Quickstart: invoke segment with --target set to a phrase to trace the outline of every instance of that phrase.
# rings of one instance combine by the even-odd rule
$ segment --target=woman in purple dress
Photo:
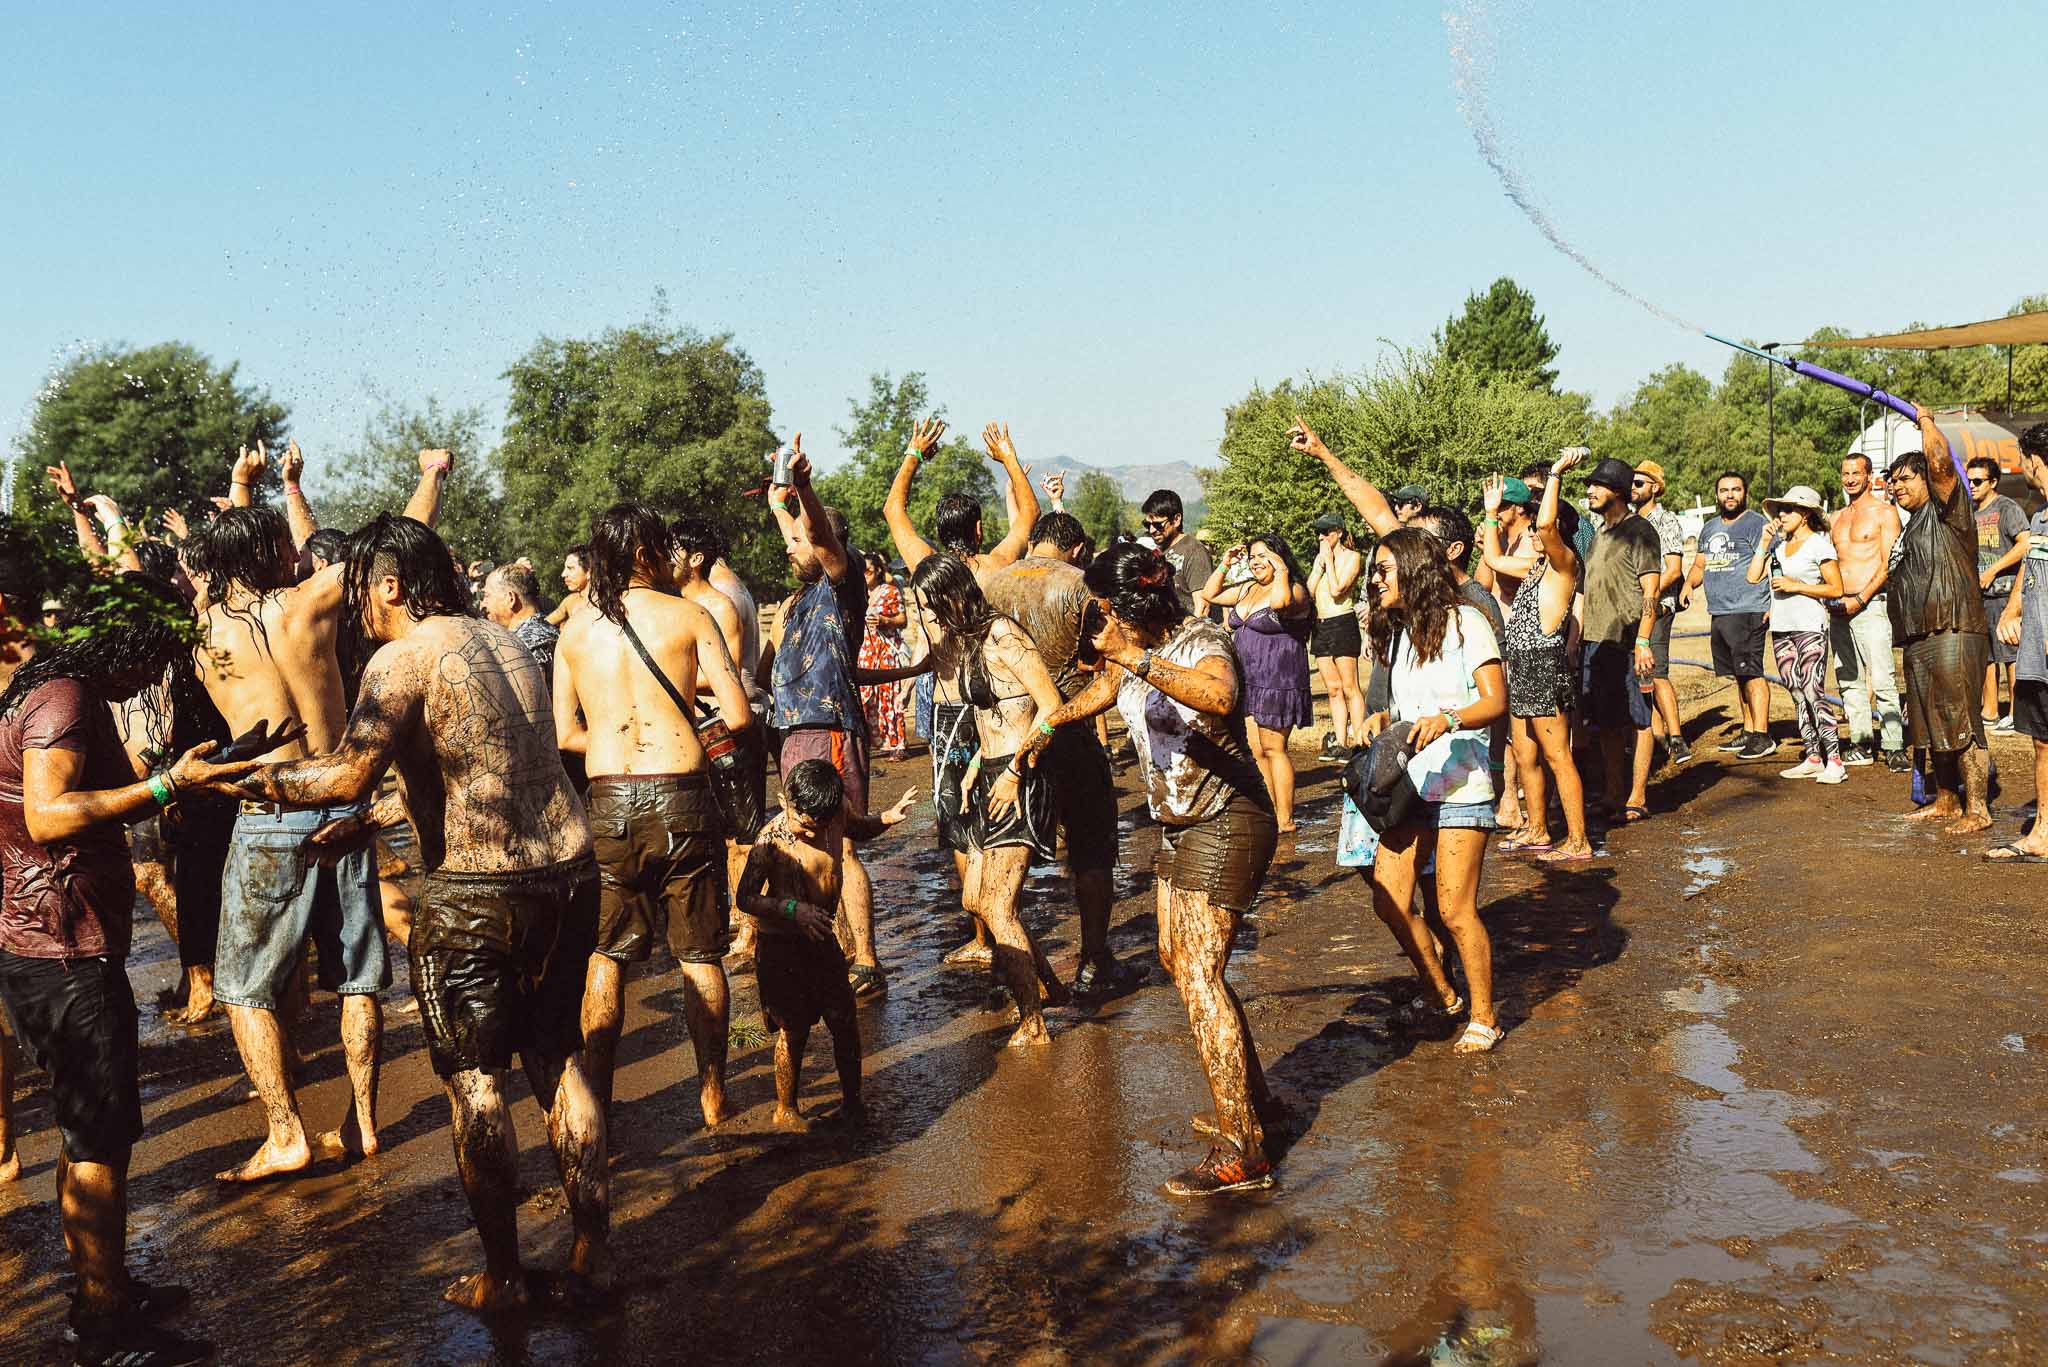
[[[1295,558],[1283,538],[1269,533],[1230,548],[1202,591],[1207,602],[1229,608],[1228,621],[1244,673],[1248,708],[1248,738],[1272,799],[1279,833],[1295,831],[1294,813],[1295,771],[1286,745],[1290,731],[1313,720],[1307,642],[1312,631],[1314,606]]]

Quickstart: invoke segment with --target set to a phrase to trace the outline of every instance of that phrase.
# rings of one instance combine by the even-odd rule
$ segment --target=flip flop
[[[1985,852],[1982,857],[1986,862],[2003,863],[2040,864],[2048,863],[2048,857],[2033,854],[2022,849],[2015,843],[2010,843]]]
[[[1619,819],[1622,824],[1632,824],[1645,819],[1650,815],[1649,811],[1646,807],[1631,805],[1624,807],[1621,811]]]
[[[1552,849],[1552,842],[1545,840],[1540,842],[1528,841],[1527,842],[1509,838],[1501,841],[1499,847],[1502,852],[1522,852],[1535,853]]]

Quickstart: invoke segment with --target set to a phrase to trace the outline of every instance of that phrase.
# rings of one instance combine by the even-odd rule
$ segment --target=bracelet
[[[1046,719],[1040,719],[1037,724],[1038,729],[1041,734],[1045,736],[1050,737],[1055,734],[1055,729]]]
[[[784,917],[789,920],[795,920],[798,903],[797,899],[791,898],[784,903],[782,910]]]
[[[290,496],[299,495],[301,491],[299,482],[288,480],[283,482],[282,488],[285,495]]]
[[[1482,520],[1482,526],[1493,527],[1501,525],[1498,517],[1487,517]]]
[[[148,790],[160,809],[167,809],[175,799],[175,787],[165,775],[153,774],[148,779],[146,785]]]
[[[1653,646],[1652,640],[1646,637],[1638,636],[1635,640],[1638,647],[1648,647]]]
[[[424,467],[425,472],[440,472],[444,473],[450,470],[452,463],[450,459],[433,462]]]
[[[250,487],[252,481],[244,479],[231,478],[231,486],[240,487]]]

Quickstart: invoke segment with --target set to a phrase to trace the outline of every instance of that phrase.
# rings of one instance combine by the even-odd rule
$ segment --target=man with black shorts
[[[1111,992],[1139,975],[1120,966],[1108,946],[1108,929],[1113,899],[1113,874],[1118,856],[1118,812],[1110,761],[1089,720],[1058,727],[1036,762],[1047,778],[1054,816],[1065,839],[1066,864],[1073,881],[1081,926],[1081,964],[1072,988],[1078,996]],[[1056,512],[1043,515],[1032,530],[1027,557],[983,577],[983,590],[992,608],[1015,621],[1031,637],[1063,701],[1070,700],[1090,678],[1081,655],[1091,632],[1087,621],[1094,600],[1072,559],[1087,538],[1081,523],[1068,513]],[[970,707],[969,736],[974,735]]]
[[[1366,713],[1357,675],[1363,639],[1356,609],[1364,561],[1352,540],[1346,520],[1338,513],[1324,513],[1311,525],[1318,538],[1318,550],[1306,586],[1316,606],[1316,621],[1309,645],[1309,654],[1318,659],[1332,716],[1332,729],[1326,737],[1320,758],[1333,761],[1345,758]]]
[[[294,808],[363,803],[395,761],[425,874],[408,950],[431,1063],[452,1099],[455,1160],[484,1249],[485,1269],[450,1284],[444,1298],[478,1312],[516,1308],[528,1300],[515,1223],[520,1195],[507,1083],[515,1051],[543,1105],[574,1232],[567,1273],[554,1287],[572,1296],[604,1272],[609,1228],[605,1117],[583,1069],[580,1012],[587,966],[596,947],[600,884],[585,815],[557,752],[547,681],[527,647],[509,631],[471,615],[468,590],[442,541],[421,522],[386,514],[352,537],[344,576],[345,611],[380,647],[367,663],[344,737],[335,752],[264,768],[226,791]],[[326,823],[306,843],[321,858],[368,847],[377,827],[394,823],[400,814],[375,810]]]
[[[586,805],[603,886],[598,953],[591,958],[583,1021],[591,1081],[606,1108],[612,1100],[614,1057],[622,1024],[624,964],[647,960],[656,937],[665,934],[681,975],[685,1013],[696,1055],[702,1115],[707,1127],[723,1121],[729,990],[722,963],[732,937],[724,827],[693,708],[701,679],[733,733],[746,734],[754,721],[718,622],[704,608],[675,592],[673,533],[645,502],[615,504],[592,523],[587,564],[590,610],[571,618],[558,647],[553,708],[561,748],[583,757],[590,776]]]
[[[1604,797],[1611,821],[1634,822],[1648,815],[1647,801],[1651,716],[1650,698],[1642,686],[1653,666],[1652,635],[1657,615],[1663,563],[1660,539],[1650,523],[1636,515],[1629,502],[1633,471],[1626,463],[1612,458],[1601,461],[1588,476],[1588,507],[1600,525],[1585,570],[1583,627],[1582,692],[1586,718],[1599,728],[1606,783]]]
[[[1710,614],[1712,657],[1715,675],[1736,680],[1742,731],[1721,749],[1740,758],[1755,759],[1773,754],[1777,747],[1769,734],[1769,696],[1763,661],[1770,592],[1768,581],[1751,584],[1745,572],[1769,526],[1763,514],[1747,508],[1747,481],[1739,472],[1727,471],[1716,482],[1717,517],[1706,519],[1699,540],[1699,551],[1680,598],[1680,607],[1690,606],[1692,594],[1704,585]]]
[[[254,764],[213,766],[202,759],[212,741],[190,749],[167,770],[139,781],[108,709],[158,683],[173,655],[187,649],[188,609],[166,588],[139,590],[139,611],[113,603],[88,616],[83,639],[41,652],[17,671],[0,699],[0,997],[22,1041],[50,1074],[51,1106],[61,1142],[56,1172],[60,1218],[77,1285],[68,1319],[81,1363],[147,1363],[167,1367],[207,1360],[212,1345],[165,1331],[153,1322],[190,1300],[184,1288],[149,1286],[129,1276],[125,1260],[128,1165],[142,1131],[137,1010],[126,970],[136,889],[123,827],[174,807],[183,791],[246,774]]]

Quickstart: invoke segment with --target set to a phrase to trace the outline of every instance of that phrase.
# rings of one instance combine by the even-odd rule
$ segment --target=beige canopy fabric
[[[2048,344],[2048,312],[2036,312],[1947,327],[1835,341],[1810,341],[1803,345],[1819,347],[1864,347],[1890,349],[1944,349],[1981,345]]]

